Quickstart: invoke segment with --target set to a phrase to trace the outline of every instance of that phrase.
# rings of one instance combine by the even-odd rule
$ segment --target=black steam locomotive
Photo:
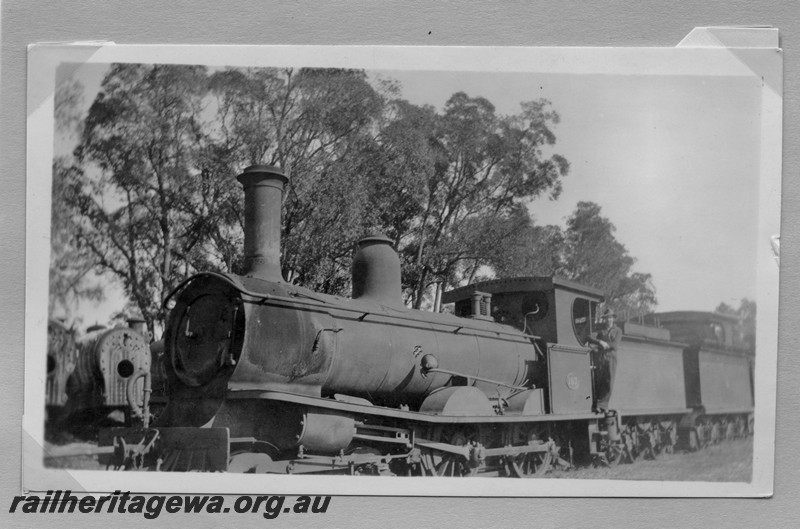
[[[754,408],[747,356],[734,346],[732,329],[727,339],[710,345],[685,333],[686,343],[670,339],[670,323],[688,329],[685,319],[662,317],[661,328],[627,323],[619,354],[616,378],[607,413],[595,411],[594,368],[588,344],[602,292],[556,278],[517,278],[474,284],[445,293],[443,302],[455,304],[456,315],[411,310],[401,302],[400,261],[387,238],[376,234],[361,240],[353,264],[352,299],[320,294],[285,282],[280,274],[280,208],[286,177],[277,167],[252,166],[237,177],[245,189],[245,254],[247,271],[244,275],[201,273],[186,280],[170,295],[174,302],[165,331],[165,364],[170,403],[151,427],[106,430],[100,438],[108,453],[101,460],[115,468],[173,471],[200,470],[242,472],[471,476],[532,476],[579,459],[613,462],[672,450],[682,442],[691,448],[720,437],[745,434]],[[697,328],[709,325],[697,319]]]

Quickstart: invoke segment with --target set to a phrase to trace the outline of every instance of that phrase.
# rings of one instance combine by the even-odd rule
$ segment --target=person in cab
[[[597,410],[607,410],[610,396],[612,391],[617,361],[617,353],[623,332],[616,324],[616,315],[612,309],[606,309],[601,318],[602,329],[588,338],[592,348],[593,363],[596,369],[596,406]]]

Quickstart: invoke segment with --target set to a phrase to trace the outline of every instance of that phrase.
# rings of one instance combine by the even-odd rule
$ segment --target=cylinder
[[[243,275],[271,281],[282,281],[280,258],[281,248],[281,213],[283,189],[289,179],[280,168],[273,166],[255,165],[246,168],[236,179],[243,185],[245,197],[244,246],[245,270]]]

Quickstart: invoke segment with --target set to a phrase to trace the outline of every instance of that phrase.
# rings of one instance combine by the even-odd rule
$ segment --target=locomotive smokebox
[[[271,281],[282,281],[280,258],[281,248],[281,213],[283,189],[289,179],[278,166],[255,165],[246,168],[237,178],[244,188],[245,199],[244,244],[245,270],[243,275]]]
[[[358,249],[354,257],[352,267],[352,299],[362,299],[379,303],[387,306],[402,307],[400,259],[393,248],[391,239],[381,234],[372,234],[358,241]]]

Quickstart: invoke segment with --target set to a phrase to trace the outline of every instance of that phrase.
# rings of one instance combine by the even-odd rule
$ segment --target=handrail
[[[531,389],[523,386],[517,386],[494,380],[482,377],[460,373],[448,370],[437,368],[425,368],[422,374],[426,375],[429,373],[441,373],[468,379],[469,380],[474,380],[519,390],[526,391]]]
[[[165,299],[164,304],[176,294],[178,290],[184,288],[191,281],[203,275],[217,277],[226,281],[242,294],[255,298],[262,303],[270,301],[297,304],[328,310],[338,310],[362,315],[361,320],[370,315],[382,315],[358,308],[332,304],[326,301],[299,294],[310,299],[300,299],[293,297],[262,293],[252,291],[239,284],[227,275],[215,272],[202,272],[182,281]],[[521,340],[526,339],[537,339],[541,337],[525,333],[514,333],[506,331],[493,329],[484,329],[461,324],[457,325],[449,322],[433,322],[436,324],[456,328],[468,328],[473,331],[479,331],[501,335],[510,336]],[[415,318],[393,313],[389,317],[405,321],[412,321],[416,323],[422,323],[431,324],[432,322],[425,320],[420,317]]]

